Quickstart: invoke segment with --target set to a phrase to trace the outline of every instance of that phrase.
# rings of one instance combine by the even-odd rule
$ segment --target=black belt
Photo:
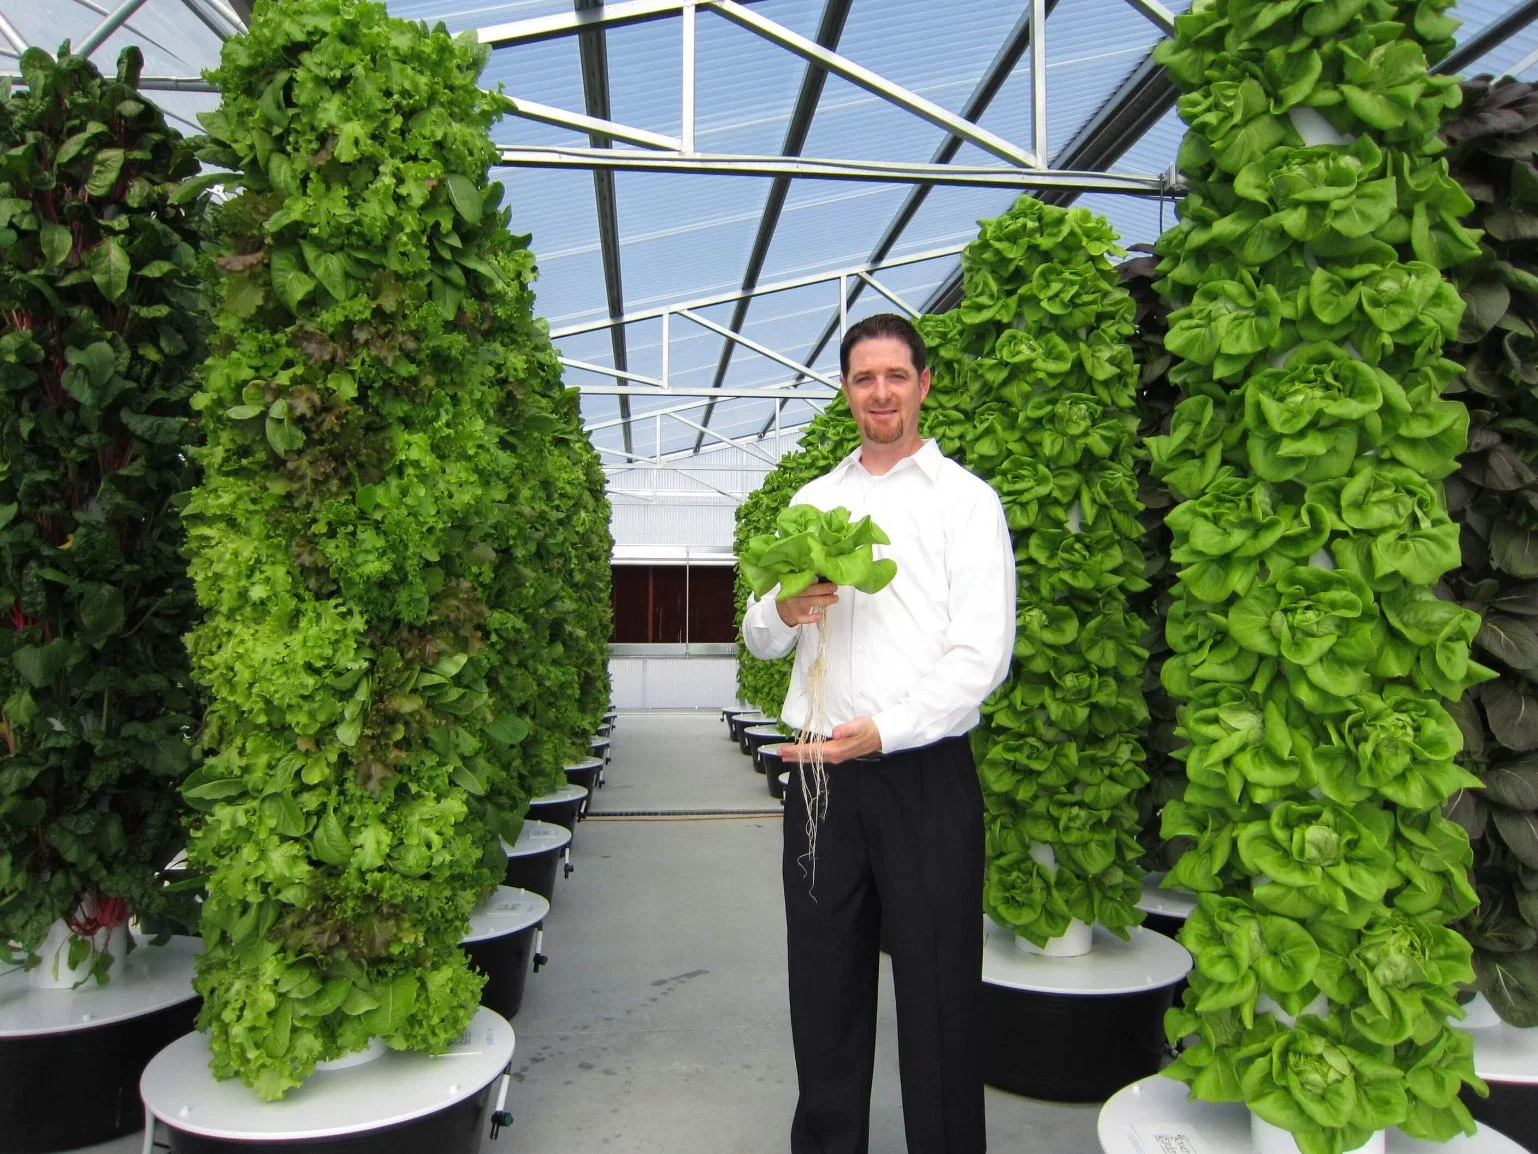
[[[867,764],[877,764],[905,756],[933,752],[944,748],[953,743],[964,742],[968,740],[965,736],[954,736],[940,739],[927,745],[899,750],[892,753],[877,753],[864,755],[850,759],[848,763]]]

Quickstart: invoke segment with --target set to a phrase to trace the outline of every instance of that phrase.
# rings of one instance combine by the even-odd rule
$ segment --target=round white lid
[[[549,914],[550,904],[543,896],[517,887],[499,886],[490,898],[470,914],[470,931],[462,940],[461,944],[499,937],[522,931],[538,924]]]
[[[193,999],[194,958],[201,950],[201,938],[179,936],[171,938],[164,946],[152,947],[143,939],[126,959],[116,960],[109,971],[111,980],[101,987],[92,979],[77,989],[34,989],[20,967],[0,975],[0,1038],[15,1038],[98,1028],[139,1017]]]
[[[610,739],[606,737],[595,736],[590,739],[590,748],[597,749],[607,747],[610,743]]]
[[[746,725],[751,726],[755,725],[776,723],[778,719],[760,712],[752,714],[738,714],[736,720]]]
[[[777,726],[772,724],[749,726],[745,733],[754,736],[774,736],[781,739],[779,744],[789,744]]]
[[[1098,1117],[1098,1137],[1104,1154],[1146,1154],[1150,1151],[1180,1151],[1186,1154],[1253,1154],[1248,1111],[1242,1103],[1213,1103],[1187,1100],[1187,1086],[1157,1074],[1124,1087],[1106,1102]],[[1482,1125],[1474,1137],[1460,1135],[1445,1144],[1409,1138],[1394,1128],[1387,1133],[1388,1154],[1525,1154],[1521,1145]]]
[[[372,1061],[338,1070],[319,1071],[280,1102],[264,1102],[236,1078],[217,1082],[209,1071],[210,1051],[205,1034],[186,1034],[153,1058],[141,1077],[140,1092],[148,1111],[175,1130],[216,1139],[239,1141],[290,1141],[331,1137],[393,1126],[434,1113],[474,1096],[508,1067],[516,1043],[512,1026],[496,1013],[481,1006],[463,1035],[442,1055],[388,1051]]]
[[[533,855],[561,849],[572,840],[572,833],[561,825],[535,820],[525,820],[516,843],[510,847],[503,839],[502,846],[508,857]]]
[[[1140,898],[1136,904],[1136,908],[1146,912],[1184,919],[1189,917],[1196,905],[1195,895],[1189,891],[1174,889],[1163,889],[1158,885],[1164,874],[1150,874],[1143,878]]]
[[[1014,935],[984,918],[985,931],[982,980],[988,984],[1034,992],[1078,996],[1102,996],[1134,993],[1163,988],[1183,979],[1192,967],[1192,956],[1172,938],[1141,927],[1130,928],[1131,941],[1123,941],[1102,927],[1093,927],[1092,952],[1076,957],[1051,957],[1029,954],[1015,945]]]
[[[586,797],[589,791],[585,787],[572,783],[568,783],[548,792],[534,797],[530,799],[530,805],[551,805],[567,803]]]
[[[1476,1073],[1484,1080],[1502,1083],[1538,1085],[1538,1028],[1519,1028],[1502,1022],[1490,1027],[1466,1029],[1474,1040],[1474,1060]]]
[[[602,768],[602,759],[594,757],[590,757],[564,767],[565,771],[582,771]]]

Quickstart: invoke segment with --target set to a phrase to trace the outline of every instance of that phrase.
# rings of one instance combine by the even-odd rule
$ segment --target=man
[[[801,789],[787,789],[782,869],[787,919],[790,1007],[800,1095],[791,1133],[791,1154],[866,1154],[875,1038],[879,931],[884,917],[894,972],[904,1116],[909,1154],[982,1154],[985,1138],[979,1051],[984,830],[980,789],[965,734],[979,721],[979,705],[1006,675],[1015,631],[1015,561],[1002,507],[993,490],[920,437],[917,418],[931,381],[923,341],[906,318],[882,313],[851,326],[841,345],[841,385],[862,438],[859,450],[796,494],[794,502],[870,515],[892,540],[876,552],[897,561],[897,576],[873,596],[819,582],[792,599],[751,603],[743,623],[746,645],[761,659],[797,653],[782,720],[799,729],[808,721],[807,673],[818,652],[818,619],[828,615],[827,740],[819,744],[828,770],[827,809],[818,828],[813,881]],[[805,745],[781,752],[789,761],[811,755]]]

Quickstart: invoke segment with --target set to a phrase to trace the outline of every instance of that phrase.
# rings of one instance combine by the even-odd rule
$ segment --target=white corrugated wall
[[[644,546],[731,549],[737,505],[758,487],[781,454],[793,450],[799,429],[780,438],[755,442],[750,450],[727,446],[661,465],[642,462],[610,472],[611,523],[617,554],[645,555]],[[610,659],[614,702],[622,709],[671,708],[719,708],[735,699],[736,658],[718,654],[686,656],[658,651],[656,655],[627,654]]]

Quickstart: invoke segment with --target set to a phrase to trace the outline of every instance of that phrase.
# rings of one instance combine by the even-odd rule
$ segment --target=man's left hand
[[[861,717],[835,727],[827,741],[815,744],[790,745],[779,751],[782,762],[810,761],[814,755],[814,748],[819,749],[824,763],[835,764],[873,754],[879,754],[882,750],[881,737],[873,718]]]

